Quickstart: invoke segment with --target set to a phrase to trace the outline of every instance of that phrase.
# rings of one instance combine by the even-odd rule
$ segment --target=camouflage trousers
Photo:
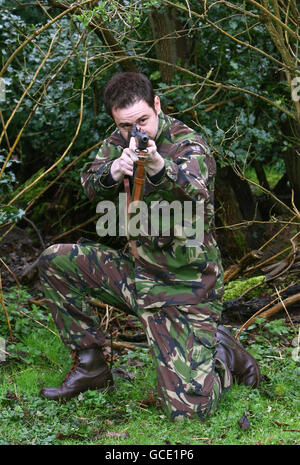
[[[218,301],[189,306],[172,306],[146,310],[138,307],[137,303],[134,276],[134,263],[131,255],[97,244],[82,245],[76,244],[58,244],[50,247],[44,251],[39,260],[40,277],[46,299],[63,342],[71,349],[77,350],[104,345],[105,337],[100,327],[98,318],[87,302],[93,298],[137,316],[144,327],[157,375],[157,389],[160,402],[169,419],[181,420],[185,417],[197,417],[203,420],[214,413],[218,405],[221,393],[232,385],[232,378],[228,368],[215,358],[217,322],[221,311],[221,302]]]

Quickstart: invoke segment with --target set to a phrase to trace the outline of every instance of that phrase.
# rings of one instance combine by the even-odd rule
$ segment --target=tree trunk
[[[217,170],[215,186],[215,199],[216,221],[217,230],[217,239],[224,259],[233,262],[240,258],[254,248],[257,248],[258,244],[253,235],[253,227],[248,225],[245,221],[254,219],[256,214],[256,206],[249,186],[247,182],[240,179],[229,166]],[[245,226],[241,225],[245,222]]]
[[[92,21],[89,26],[89,29],[93,30],[98,37],[109,49],[112,54],[116,59],[121,58],[125,58],[120,61],[120,66],[123,71],[134,72],[139,72],[139,70],[132,59],[126,59],[127,55],[128,57],[127,51],[122,48],[112,33],[109,28],[109,24],[105,25],[100,18],[97,18]],[[54,0],[48,0],[49,6],[63,10],[68,9],[70,5],[63,4],[58,1]],[[98,0],[92,4],[85,6],[81,9],[79,3],[78,12],[82,13],[90,7],[97,6],[98,4]]]
[[[149,16],[153,38],[156,41],[155,46],[157,58],[165,62],[172,64],[177,65],[179,58],[183,66],[188,60],[190,52],[190,43],[185,35],[181,35],[176,31],[183,29],[182,25],[179,24],[179,20],[177,19],[178,13],[175,8],[167,8],[162,11],[154,8]],[[167,84],[171,84],[174,72],[174,68],[161,62],[160,67],[161,77],[163,82]]]
[[[269,32],[270,36],[282,58],[283,63],[288,66],[284,70],[286,80],[292,93],[293,89],[292,83],[293,79],[300,76],[295,63],[295,59],[298,49],[298,42],[285,31],[282,27],[283,23],[291,25],[300,22],[300,14],[297,8],[295,1],[291,1],[288,9],[289,15],[284,15],[283,10],[279,8],[278,0],[274,0],[273,5],[274,13],[278,20],[277,22],[270,16],[266,15],[265,20],[265,26]],[[290,120],[290,124],[292,135],[295,141],[295,146],[284,153],[284,159],[286,168],[286,172],[290,182],[290,185],[294,192],[294,198],[295,204],[299,209],[300,205],[300,157],[299,153],[300,143],[300,101],[291,96],[293,101],[295,112],[295,119]],[[268,0],[261,0],[261,4],[268,10],[269,6]],[[292,46],[294,44],[294,51]]]
[[[289,180],[291,189],[294,191],[294,201],[297,208],[300,209],[300,141],[300,126],[293,122],[291,123],[295,145],[291,148],[284,152],[284,159],[286,170],[287,175]]]
[[[264,170],[263,166],[261,162],[257,160],[254,160],[254,167],[260,186],[261,186],[270,191],[270,187]]]

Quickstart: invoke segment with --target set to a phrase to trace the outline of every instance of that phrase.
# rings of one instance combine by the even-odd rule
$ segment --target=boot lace
[[[80,360],[78,352],[76,350],[72,350],[71,355],[71,356],[73,360],[73,364],[69,371],[67,373],[63,381],[63,383],[67,382],[72,376],[79,366],[80,364]]]

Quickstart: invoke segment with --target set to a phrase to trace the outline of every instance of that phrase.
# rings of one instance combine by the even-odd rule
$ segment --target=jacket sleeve
[[[204,143],[192,141],[187,141],[177,149],[177,155],[173,159],[165,158],[165,172],[159,183],[154,185],[148,177],[147,182],[149,191],[156,191],[161,196],[166,199],[170,196],[175,199],[182,200],[194,200],[192,201],[202,200],[207,201],[210,197],[210,192],[213,188],[215,172],[216,172],[216,164],[214,159],[211,155],[209,149]]]
[[[117,193],[121,185],[121,181],[113,183],[109,182],[106,182],[109,176],[111,166],[114,160],[120,156],[122,152],[122,148],[119,148],[109,143],[109,141],[105,140],[94,160],[85,165],[81,174],[81,183],[89,199],[93,200],[96,195],[101,199],[106,199],[114,197]]]

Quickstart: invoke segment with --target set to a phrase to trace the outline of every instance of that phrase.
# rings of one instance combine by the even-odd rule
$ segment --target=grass
[[[262,385],[257,389],[235,385],[222,398],[217,413],[204,423],[187,419],[180,423],[172,423],[166,419],[156,402],[154,369],[147,349],[141,348],[121,354],[114,364],[114,368],[123,367],[123,376],[115,376],[116,389],[111,393],[86,392],[66,403],[45,400],[38,394],[43,385],[58,385],[71,365],[69,353],[58,337],[28,318],[17,316],[22,304],[28,296],[25,290],[20,291],[16,300],[16,290],[12,290],[4,297],[13,329],[19,340],[13,344],[7,344],[6,349],[12,355],[0,364],[1,383],[0,388],[0,444],[38,444],[65,445],[69,444],[142,445],[190,445],[201,444],[224,445],[260,444],[267,445],[290,445],[299,444],[299,388],[300,370],[292,356],[292,347],[290,343],[296,334],[282,319],[270,322],[259,321],[242,335],[242,342],[258,358],[263,376]],[[40,307],[31,306],[30,316],[55,331],[52,320]],[[238,422],[245,414],[251,426],[243,430]],[[4,338],[5,319],[0,315],[1,334]],[[21,311],[27,311],[25,305]]]

